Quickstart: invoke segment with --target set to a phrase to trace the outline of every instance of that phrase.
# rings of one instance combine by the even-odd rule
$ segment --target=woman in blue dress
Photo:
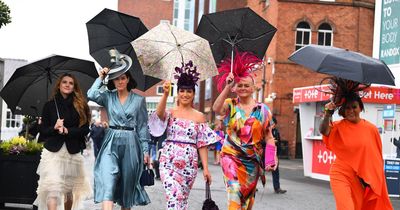
[[[131,91],[136,85],[136,83],[128,71],[118,73],[114,73],[107,85],[108,90],[102,88],[102,82],[105,75],[109,72],[109,68],[105,68],[100,71],[100,75],[88,91],[88,99],[104,107],[107,111],[109,127],[106,131],[103,144],[96,159],[94,171],[94,185],[95,189],[94,196],[94,201],[97,203],[102,202],[102,210],[111,210],[114,202],[121,206],[121,210],[126,210],[135,205],[147,205],[150,201],[149,197],[139,182],[142,172],[144,164],[148,164],[149,159],[148,150],[148,142],[150,138],[147,125],[148,116],[146,107],[145,98],[136,94]]]

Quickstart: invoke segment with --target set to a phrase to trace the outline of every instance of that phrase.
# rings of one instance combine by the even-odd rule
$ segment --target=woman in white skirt
[[[81,152],[85,147],[85,137],[89,131],[89,124],[91,116],[87,102],[84,98],[76,78],[70,74],[63,74],[57,81],[52,99],[45,104],[42,113],[42,123],[40,129],[40,134],[45,141],[39,166],[37,172],[40,177],[38,184],[37,194],[37,198],[34,203],[41,210],[64,210],[79,209],[82,201],[91,195],[92,190],[88,179],[83,168],[84,162]]]

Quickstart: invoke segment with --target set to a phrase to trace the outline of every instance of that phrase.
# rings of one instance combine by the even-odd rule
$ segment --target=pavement
[[[254,205],[253,210],[321,210],[335,210],[335,202],[328,182],[304,177],[303,172],[302,159],[287,160],[283,159],[280,162],[281,188],[288,191],[284,194],[277,194],[273,191],[271,174],[267,174],[267,183],[265,188],[259,183]],[[212,164],[213,162],[212,152],[210,152],[209,161],[210,162],[209,169],[212,175],[211,196],[221,210],[227,209],[226,193],[222,176],[221,166]],[[146,206],[135,207],[131,209],[152,210],[161,210],[165,209],[165,205],[164,190],[160,181],[156,180],[155,185],[150,187],[145,188],[151,200],[150,204]],[[189,199],[189,210],[201,210],[202,204],[205,198],[205,185],[202,176],[202,171],[200,170],[191,192]],[[85,166],[89,175],[92,176],[94,158],[90,150],[86,153]],[[101,204],[95,204],[92,198],[84,201],[84,210],[101,210]],[[32,209],[31,205],[11,204],[6,204],[6,210],[23,210]],[[400,198],[391,198],[394,209],[400,209]],[[114,209],[120,209],[116,204]]]

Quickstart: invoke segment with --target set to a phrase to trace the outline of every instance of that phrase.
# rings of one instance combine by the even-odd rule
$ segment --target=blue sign
[[[400,197],[400,160],[396,159],[385,159],[385,164],[384,168],[387,186],[389,195],[393,197]]]
[[[395,113],[396,105],[394,104],[390,105],[384,105],[383,116],[384,119],[390,119],[395,118]]]

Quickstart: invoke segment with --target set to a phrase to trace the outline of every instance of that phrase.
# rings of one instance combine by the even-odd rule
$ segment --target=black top
[[[85,136],[89,133],[89,125],[88,123],[79,128],[79,114],[75,109],[73,105],[73,98],[70,94],[65,100],[60,94],[58,94],[55,96],[61,120],[64,119],[64,125],[68,130],[68,134],[64,135],[58,133],[58,131],[54,129],[54,124],[55,125],[58,118],[55,104],[54,100],[48,101],[44,106],[42,113],[42,123],[40,127],[40,134],[45,141],[44,147],[48,150],[52,152],[56,152],[60,150],[63,144],[65,143],[67,149],[70,154],[75,154],[86,148],[85,140]]]
[[[101,140],[104,138],[105,132],[105,128],[101,126],[102,125],[97,126],[94,124],[92,124],[90,131],[90,136],[92,139]]]

